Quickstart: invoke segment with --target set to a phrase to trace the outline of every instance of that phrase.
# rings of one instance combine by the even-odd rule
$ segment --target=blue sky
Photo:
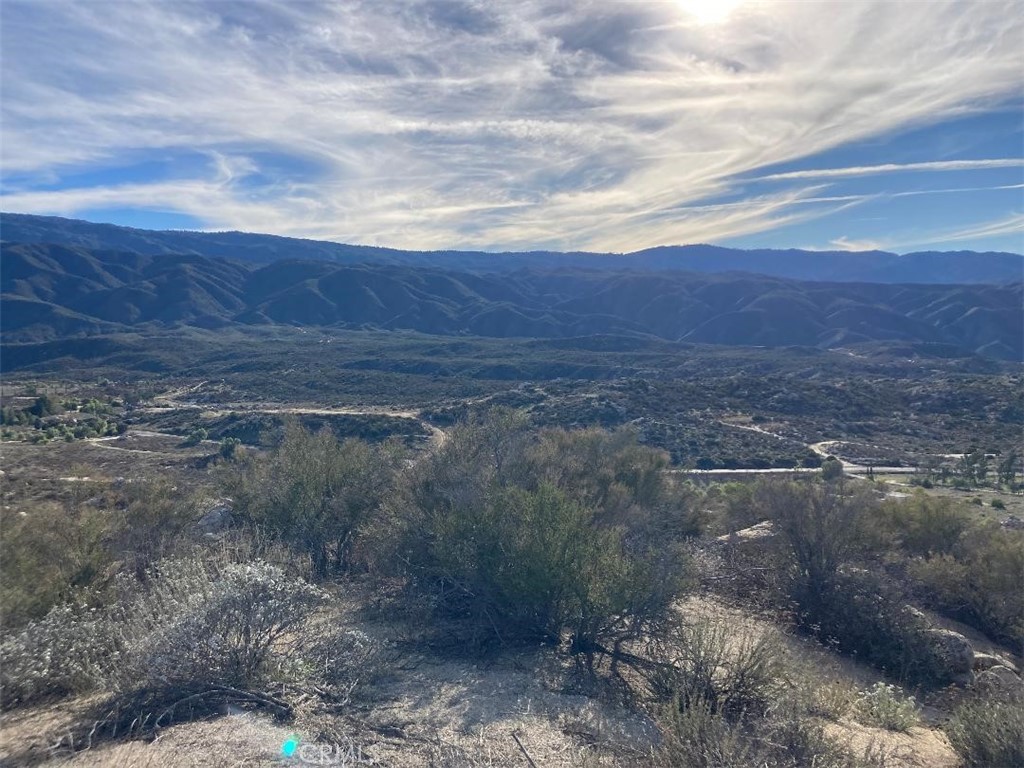
[[[702,242],[749,247],[912,250],[959,249],[1024,251],[1024,18],[1018,2],[783,2],[779,0],[689,0],[495,3],[470,0],[368,0],[364,2],[134,2],[130,0],[4,0],[0,5],[2,61],[0,176],[3,210],[68,216],[153,228],[234,229],[406,248],[540,249],[630,251],[657,245]]]

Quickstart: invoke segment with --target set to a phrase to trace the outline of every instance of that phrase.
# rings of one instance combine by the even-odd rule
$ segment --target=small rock
[[[1000,525],[1004,528],[1016,530],[1024,529],[1024,520],[1015,515],[1011,515],[1001,521]]]

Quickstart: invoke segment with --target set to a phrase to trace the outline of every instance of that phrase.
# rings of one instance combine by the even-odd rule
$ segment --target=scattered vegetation
[[[919,606],[965,622],[1007,645],[1024,641],[1024,533],[983,518],[968,505],[918,492],[908,498],[885,498],[873,484],[849,479],[834,457],[798,479],[698,485],[672,470],[672,454],[649,443],[644,421],[629,427],[570,429],[530,412],[492,404],[447,427],[430,450],[415,451],[402,439],[365,441],[286,419],[277,445],[245,448],[239,438],[194,429],[185,440],[194,448],[214,435],[216,454],[188,451],[204,485],[146,479],[90,480],[83,469],[47,501],[4,513],[0,552],[5,572],[0,594],[4,617],[0,695],[6,709],[82,694],[96,697],[87,727],[93,738],[151,735],[159,727],[233,706],[264,709],[284,719],[309,715],[359,717],[353,703],[395,668],[399,648],[433,654],[546,653],[571,662],[579,689],[610,694],[658,727],[645,758],[660,766],[828,766],[851,768],[885,764],[879,753],[853,751],[829,731],[850,715],[871,726],[905,733],[918,723],[917,700],[885,682],[859,692],[848,682],[827,680],[795,662],[782,634],[792,632],[871,666],[921,697],[958,679]],[[1019,714],[999,698],[981,696],[958,711],[948,727],[951,741],[969,766],[1018,759]],[[753,631],[685,610],[698,588],[776,622],[777,631]],[[65,418],[72,413],[112,419],[126,399],[91,397],[61,400],[62,413],[32,418]],[[386,620],[401,639],[372,636],[338,611],[338,593],[351,593],[363,619]],[[228,512],[212,528],[198,525],[214,499]]]
[[[1019,699],[971,700],[959,707],[951,721],[946,726],[946,731],[951,743],[968,768],[987,768],[991,766],[1012,766],[1024,764],[1024,707]]]
[[[906,697],[895,685],[878,682],[872,687],[861,692],[855,706],[855,711],[859,719],[866,724],[894,731],[905,732],[918,723],[918,711],[914,696]]]

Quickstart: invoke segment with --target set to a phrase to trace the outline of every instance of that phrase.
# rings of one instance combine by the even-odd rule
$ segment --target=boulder
[[[977,688],[991,694],[1001,696],[1010,695],[1017,696],[1024,695],[1024,683],[1018,675],[1005,666],[997,665],[986,670],[977,675],[975,682]]]
[[[211,503],[196,524],[200,531],[208,535],[215,535],[225,530],[231,525],[233,518],[233,500],[228,498],[222,498]]]
[[[987,670],[993,667],[1000,666],[1006,668],[1015,673],[1019,672],[1012,662],[1001,656],[987,653],[975,652],[973,667],[975,672]]]
[[[969,685],[974,679],[973,673],[975,652],[969,640],[961,634],[950,630],[935,628],[925,630],[926,638],[936,652],[948,677],[955,683],[959,685]]]

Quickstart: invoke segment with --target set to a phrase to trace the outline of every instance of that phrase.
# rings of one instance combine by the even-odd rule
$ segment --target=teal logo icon
[[[297,737],[290,737],[282,743],[281,753],[284,757],[289,758],[293,757],[297,751],[300,743]]]

